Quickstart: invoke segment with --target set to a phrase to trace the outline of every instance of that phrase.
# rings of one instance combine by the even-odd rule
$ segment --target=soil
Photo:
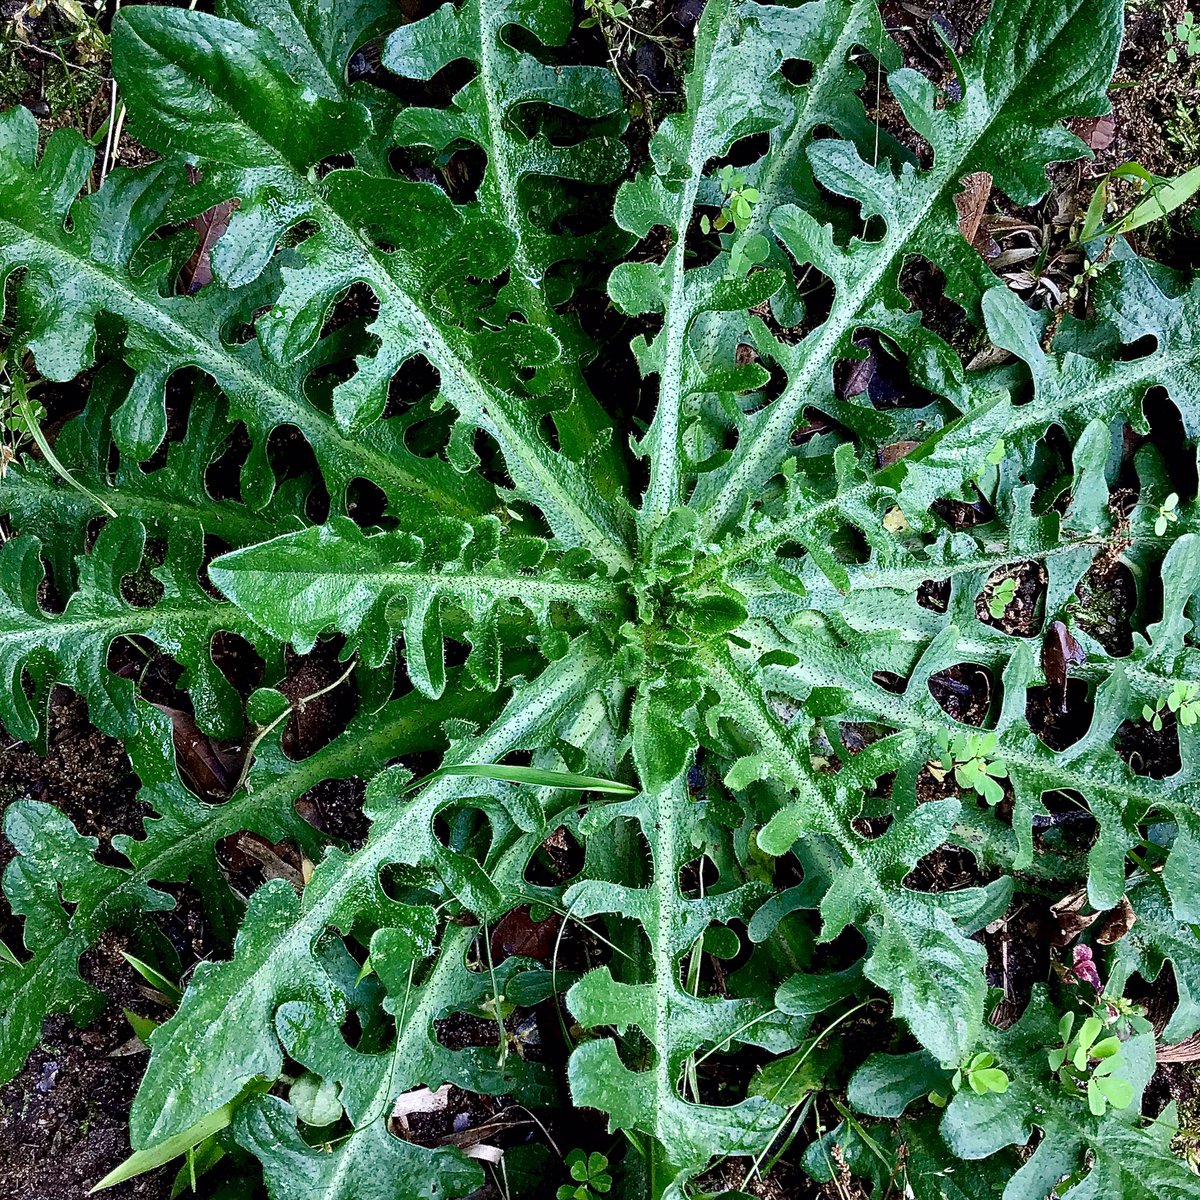
[[[81,962],[82,976],[110,1000],[96,1023],[81,1031],[64,1015],[47,1019],[40,1042],[23,1070],[0,1090],[0,1193],[12,1200],[76,1200],[128,1155],[128,1109],[147,1060],[122,1012],[123,1006],[160,1021],[168,1014],[147,997],[144,983],[119,954],[129,944],[117,933],[105,937]],[[23,797],[53,804],[72,820],[81,833],[99,838],[98,859],[115,864],[126,861],[111,848],[112,834],[138,832],[146,810],[136,799],[137,784],[120,744],[90,727],[83,702],[60,688],[52,701],[48,756],[42,759],[26,744],[9,745],[0,755],[0,809]],[[112,1189],[113,1200],[166,1200],[175,1170],[165,1169]],[[176,948],[192,963],[206,950],[198,914],[185,904],[169,922],[192,936],[176,938]],[[20,922],[0,908],[0,935],[8,946],[21,946]],[[9,842],[0,840],[0,861],[8,862],[13,852]]]

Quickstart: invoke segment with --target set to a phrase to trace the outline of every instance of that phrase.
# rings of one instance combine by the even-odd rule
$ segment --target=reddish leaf
[[[507,913],[491,930],[490,942],[493,961],[499,961],[512,956],[524,957],[545,963],[550,963],[557,937],[560,921],[556,914],[551,914],[544,920],[535,923],[531,918],[529,907],[524,906]]]
[[[1078,980],[1093,987],[1098,997],[1102,992],[1102,986],[1097,968],[1090,947],[1081,943],[1074,948],[1072,971]]]
[[[1042,664],[1050,693],[1054,700],[1057,711],[1063,714],[1067,712],[1067,687],[1069,667],[1086,662],[1086,653],[1062,621],[1054,621],[1048,631],[1043,645]]]
[[[1111,114],[1098,117],[1081,118],[1072,124],[1073,130],[1091,150],[1100,151],[1109,147],[1115,139],[1116,133],[1115,117]]]
[[[188,294],[194,293],[212,281],[211,256],[212,250],[228,227],[233,211],[241,205],[237,197],[222,202],[193,218],[188,225],[199,233],[199,239],[191,257],[180,272],[179,289]]]

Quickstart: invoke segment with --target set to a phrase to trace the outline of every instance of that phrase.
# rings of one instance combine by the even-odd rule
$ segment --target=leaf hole
[[[365,844],[369,823],[363,811],[366,783],[356,776],[347,779],[328,779],[322,781],[298,797],[294,806],[299,817],[322,834],[345,843],[354,850]]]
[[[265,661],[251,642],[240,635],[226,630],[218,630],[213,637],[209,648],[212,661],[238,695],[245,699],[257,688],[262,685],[265,675]]]
[[[1102,553],[1077,586],[1075,593],[1078,601],[1074,614],[1076,625],[1098,641],[1111,656],[1127,657],[1133,651],[1132,618],[1137,602],[1137,586],[1131,569],[1114,554]]]
[[[146,540],[143,557],[135,570],[123,576],[120,582],[120,596],[130,605],[140,608],[151,608],[160,602],[165,593],[164,585],[151,573],[157,568],[162,566],[165,560],[166,542],[160,538],[151,538]]]
[[[555,453],[561,453],[562,448],[557,427],[552,414],[544,414],[538,422],[538,431],[545,444]]]
[[[862,837],[867,840],[874,840],[886,834],[894,822],[895,816],[892,812],[875,816],[860,816],[852,819],[851,824],[854,830]]]
[[[951,595],[952,582],[949,578],[944,580],[924,580],[918,587],[916,598],[918,605],[936,613],[943,614],[947,612]]]
[[[525,880],[534,886],[555,887],[565,883],[579,874],[584,864],[584,850],[579,840],[566,826],[560,825],[535,849],[523,873]]]
[[[1179,738],[1176,717],[1168,711],[1162,715],[1162,729],[1154,730],[1152,722],[1141,719],[1124,721],[1114,736],[1114,746],[1118,754],[1135,775],[1161,780],[1177,774],[1182,768]]]
[[[1143,401],[1143,410],[1150,425],[1150,440],[1160,453],[1170,480],[1170,489],[1179,494],[1181,506],[1196,496],[1198,487],[1197,460],[1194,441],[1200,434],[1200,422],[1193,417],[1186,423],[1180,409],[1162,387],[1155,387],[1148,391]]]
[[[872,673],[872,681],[878,686],[895,695],[903,695],[907,688],[907,678],[897,673],[886,670],[877,670]]]
[[[781,65],[780,72],[789,83],[796,87],[807,87],[813,78],[814,66],[812,62],[806,59],[788,58]]]
[[[388,498],[383,489],[365,477],[357,476],[349,482],[346,492],[346,514],[361,528],[368,529],[380,524],[388,511]]]
[[[1042,629],[1048,576],[1043,564],[1036,561],[1027,561],[1022,563],[1001,568],[990,575],[975,604],[976,617],[982,623],[1009,635],[1024,638],[1034,638]]]
[[[292,711],[284,728],[281,745],[290,759],[297,760],[307,758],[344,732],[358,706],[358,684],[353,675],[331,690],[323,692],[345,672],[346,664],[340,656],[346,640],[341,635],[318,642],[307,655],[299,655],[289,647],[285,652],[286,676],[277,686],[292,705]]]
[[[1088,851],[1098,835],[1098,824],[1082,795],[1072,790],[1056,789],[1044,793],[1041,799],[1044,812],[1035,812],[1032,821],[1035,844],[1041,851],[1062,855],[1077,855]]]
[[[245,422],[239,421],[234,424],[217,455],[204,469],[204,487],[211,497],[216,500],[242,501],[240,474],[250,455],[252,444]]]
[[[440,374],[427,357],[420,353],[408,358],[400,367],[389,382],[388,395],[383,414],[384,418],[394,417],[408,411],[420,401],[433,398],[441,389]]]
[[[973,481],[969,490],[974,493],[974,500],[962,500],[955,498],[942,498],[935,500],[930,507],[930,511],[954,530],[961,531],[990,523],[995,517],[995,511],[991,503],[982,493]]]
[[[318,179],[323,179],[331,172],[336,170],[353,168],[356,164],[353,154],[346,152],[330,154],[316,164],[315,171]]]
[[[678,883],[680,894],[686,899],[695,900],[710,893],[719,883],[720,873],[712,859],[705,855],[683,865],[679,871]]]
[[[922,315],[924,325],[944,341],[963,359],[973,356],[979,339],[970,322],[963,320],[963,309],[954,295],[948,293],[946,276],[938,265],[921,255],[913,255],[906,260],[900,274],[899,285],[901,291]]]
[[[1027,687],[1026,717],[1030,727],[1043,743],[1056,752],[1064,750],[1081,740],[1090,729],[1095,709],[1094,702],[1090,699],[1088,686],[1083,679],[1067,679],[1065,703],[1054,689],[1044,686]]]
[[[1160,349],[1160,343],[1158,337],[1151,333],[1146,333],[1132,342],[1123,344],[1116,348],[1113,357],[1115,361],[1126,362],[1133,362],[1153,356]]]
[[[378,317],[379,307],[378,299],[369,285],[357,280],[337,298],[325,316],[319,336],[324,338],[340,329],[349,325],[365,326],[371,324]]]
[[[182,441],[186,434],[194,392],[197,386],[203,386],[195,372],[185,367],[170,374],[165,387],[164,400],[166,415],[166,434],[149,458],[140,463],[139,467],[143,474],[150,474],[166,466],[171,445]],[[203,396],[201,400],[211,404],[211,397]]]
[[[927,682],[928,691],[945,713],[957,722],[978,727],[983,725],[990,709],[994,688],[993,675],[987,667],[972,661],[953,665],[930,675]]]
[[[363,51],[363,60],[359,70],[367,70],[372,84],[400,98],[406,107],[440,108],[448,106],[455,95],[479,74],[476,65],[467,58],[456,59],[447,64],[427,80],[409,78],[388,68],[373,69],[371,63],[378,58],[378,51],[369,44]],[[406,20],[416,20],[432,12],[438,6],[423,0],[406,8]]]
[[[840,360],[835,367],[835,380],[844,399],[865,396],[877,411],[928,407],[936,398],[912,382],[907,358],[892,341],[870,330],[859,329],[854,336],[854,345],[865,351],[865,357],[857,360]]]

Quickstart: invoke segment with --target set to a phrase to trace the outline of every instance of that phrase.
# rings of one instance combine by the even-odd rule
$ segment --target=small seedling
[[[1166,711],[1176,715],[1179,724],[1189,728],[1200,722],[1200,683],[1179,681],[1175,683],[1169,694],[1156,700],[1153,705],[1147,704],[1143,706],[1142,714],[1156,732],[1161,731],[1163,727],[1163,716]]]
[[[1187,12],[1175,26],[1172,35],[1168,33],[1168,42],[1167,61],[1173,64],[1178,62],[1179,55],[1178,50],[1180,46],[1189,58],[1200,54],[1200,27],[1196,22],[1195,14]]]
[[[1015,597],[1018,585],[1016,579],[1009,577],[1002,580],[993,588],[987,604],[989,614],[995,621],[1002,618]]]
[[[578,23],[581,29],[591,28],[603,24],[619,24],[627,21],[629,17],[629,9],[619,0],[584,0],[584,8],[587,15]]]
[[[1160,537],[1164,536],[1169,525],[1178,521],[1178,511],[1179,497],[1177,493],[1172,492],[1166,498],[1161,505],[1157,508],[1154,528],[1156,536]]]
[[[955,781],[960,788],[973,790],[992,807],[1003,799],[1003,790],[997,780],[1007,778],[1009,769],[1002,761],[991,760],[999,741],[994,733],[960,733],[952,735],[942,730],[939,739],[942,750],[941,764],[929,763],[930,769],[940,781],[953,771]]]
[[[1060,1046],[1048,1052],[1048,1062],[1051,1070],[1057,1073],[1065,1088],[1073,1094],[1085,1093],[1090,1110],[1094,1116],[1103,1116],[1108,1108],[1126,1109],[1132,1103],[1133,1087],[1128,1080],[1113,1077],[1113,1073],[1122,1061],[1122,1043],[1116,1035],[1099,1038],[1105,1027],[1104,1019],[1095,1015],[1086,1018],[1072,1038],[1076,1013],[1068,1011],[1059,1023]]]
[[[605,1155],[595,1152],[585,1155],[584,1151],[577,1149],[568,1154],[566,1161],[571,1177],[575,1184],[564,1184],[557,1189],[557,1200],[594,1200],[598,1196],[610,1192],[613,1178],[607,1172],[608,1160]]]
[[[756,188],[747,186],[745,176],[726,164],[718,174],[718,181],[726,199],[716,218],[710,219],[707,214],[703,215],[700,222],[702,232],[707,234],[714,230],[720,233],[732,224],[736,230],[742,230],[749,222],[756,204],[760,198],[760,194]]]
[[[951,1079],[951,1087],[956,1093],[966,1086],[977,1095],[982,1096],[991,1093],[1001,1094],[1007,1091],[1010,1083],[1009,1077],[1005,1071],[995,1065],[995,1057],[989,1052],[978,1052],[966,1064],[956,1069]],[[928,1099],[937,1107],[944,1107],[948,1101],[948,1097],[941,1093],[934,1091],[929,1093]]]

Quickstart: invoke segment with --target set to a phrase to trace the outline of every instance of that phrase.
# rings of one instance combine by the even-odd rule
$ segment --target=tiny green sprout
[[[952,1083],[956,1091],[961,1089],[964,1080],[974,1093],[981,1096],[989,1093],[1005,1093],[1009,1086],[1009,1078],[1005,1071],[995,1065],[995,1058],[990,1052],[982,1052],[975,1055],[966,1066],[958,1069],[953,1076]]]
[[[1122,1044],[1118,1036],[1099,1037],[1105,1031],[1105,1021],[1098,1014],[1087,1017],[1073,1034],[1076,1013],[1068,1011],[1060,1021],[1058,1029],[1061,1045],[1048,1052],[1049,1068],[1058,1074],[1063,1086],[1072,1094],[1086,1096],[1091,1114],[1102,1117],[1109,1107],[1117,1110],[1126,1108],[1132,1103],[1133,1087],[1129,1080],[1113,1077],[1113,1073],[1122,1062]]]
[[[628,8],[618,0],[584,0],[584,8],[587,15],[578,23],[581,29],[592,28],[602,24],[617,24],[628,20],[629,14]]]
[[[1142,715],[1157,733],[1164,727],[1164,715],[1167,711],[1175,715],[1180,725],[1190,728],[1200,722],[1200,683],[1179,681],[1175,683],[1167,696],[1158,698],[1152,703],[1143,704]]]
[[[953,771],[955,781],[960,788],[973,790],[992,807],[1003,799],[1003,790],[997,780],[1007,778],[1009,769],[1002,761],[992,759],[997,747],[998,741],[996,733],[959,733],[952,735],[943,730],[939,736],[942,752],[940,768],[931,763],[931,767],[941,779]]]
[[[1174,684],[1166,702],[1170,711],[1175,713],[1180,724],[1189,728],[1195,725],[1200,718],[1200,683],[1179,681]]]
[[[1009,1089],[1010,1079],[1006,1072],[995,1065],[995,1056],[985,1051],[976,1054],[965,1064],[956,1069],[951,1078],[951,1086],[956,1093],[967,1085],[976,1095],[983,1096],[989,1093],[1003,1094]],[[950,1097],[935,1090],[929,1093],[927,1099],[937,1107],[945,1107]]]
[[[716,218],[711,219],[706,215],[702,215],[700,223],[702,232],[707,234],[714,230],[720,233],[732,224],[739,232],[749,223],[755,205],[761,197],[756,188],[747,186],[745,176],[727,164],[718,172],[718,181],[726,198]]]
[[[609,1193],[612,1185],[612,1179],[607,1170],[609,1164],[606,1156],[598,1152],[586,1153],[576,1148],[567,1155],[566,1162],[572,1179],[576,1183],[561,1185],[556,1192],[557,1200],[593,1200],[596,1196]]]
[[[1002,437],[987,455],[986,462],[992,466],[998,466],[1004,459],[1006,455],[1006,444]]]
[[[1195,14],[1189,12],[1183,15],[1182,20],[1175,25],[1173,32],[1174,42],[1181,46],[1188,57],[1193,57],[1200,54],[1200,27],[1196,23]],[[1175,44],[1170,44],[1167,53],[1167,61],[1173,64],[1178,62],[1178,50]],[[1172,36],[1167,34],[1169,44]]]
[[[987,605],[990,616],[995,620],[1001,619],[1016,595],[1018,585],[1016,579],[1010,577],[1002,580],[993,588]]]
[[[1144,703],[1142,711],[1143,719],[1150,723],[1155,732],[1163,730],[1163,713],[1167,704],[1164,698],[1158,698],[1153,705]]]
[[[1136,1034],[1144,1034],[1153,1031],[1153,1026],[1145,1017],[1145,1008],[1123,997],[1105,994],[1100,998],[1099,1006],[1107,1010],[1110,1015],[1114,1028],[1127,1030]]]
[[[1179,498],[1177,493],[1171,492],[1157,509],[1157,513],[1154,527],[1156,536],[1162,537],[1166,533],[1168,525],[1178,521],[1178,509]]]

